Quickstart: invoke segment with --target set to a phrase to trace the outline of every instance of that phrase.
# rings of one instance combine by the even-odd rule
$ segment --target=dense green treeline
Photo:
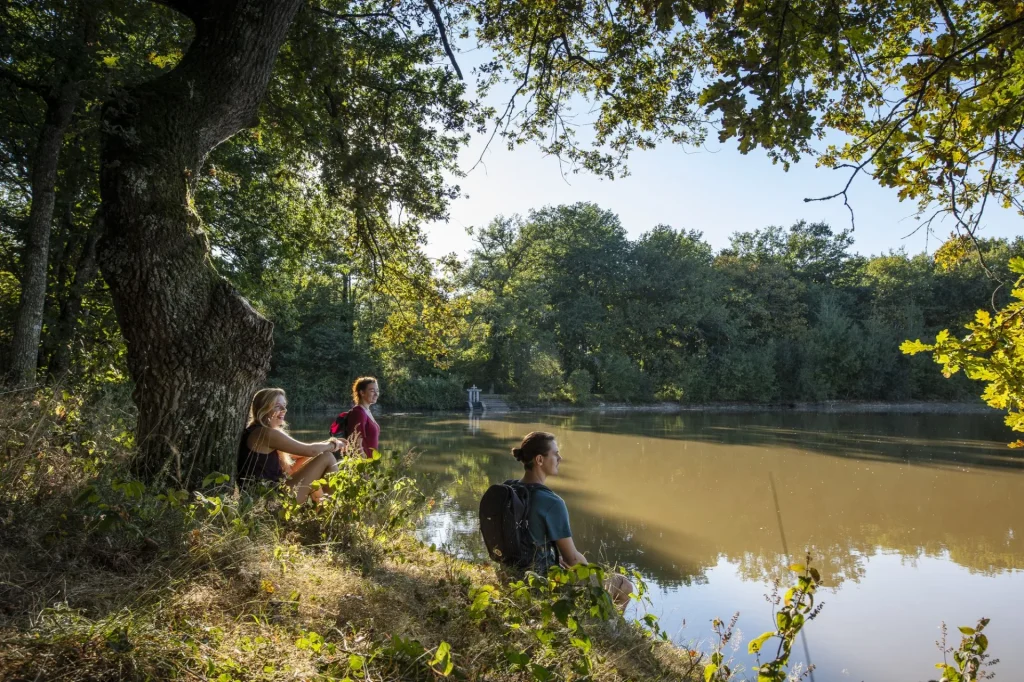
[[[262,291],[262,298],[279,297],[270,317],[277,323],[272,381],[288,388],[296,404],[313,407],[344,402],[348,378],[364,371],[381,374],[386,407],[447,410],[464,404],[463,388],[471,383],[510,394],[527,404],[543,401],[586,403],[594,397],[618,401],[737,401],[770,402],[841,400],[973,400],[978,392],[960,374],[945,380],[928,357],[906,357],[898,348],[905,338],[932,338],[938,330],[959,325],[992,301],[996,286],[974,259],[945,270],[928,255],[909,256],[901,251],[867,258],[851,252],[852,235],[815,222],[735,232],[728,247],[716,253],[697,231],[658,226],[631,241],[616,216],[590,203],[543,208],[523,217],[499,217],[475,233],[476,246],[463,262],[448,258],[432,273],[421,254],[411,269],[416,278],[399,273],[379,287],[368,277],[302,276],[293,295],[286,287]],[[987,265],[1005,279],[1008,259],[1024,252],[1024,240],[982,242]],[[995,291],[995,305],[1003,304],[1004,292]]]
[[[799,222],[787,229],[771,227],[733,234],[729,247],[715,253],[699,233],[659,225],[632,242],[615,215],[589,203],[541,209],[524,218],[499,218],[476,233],[477,245],[457,281],[471,302],[470,323],[488,329],[482,344],[459,369],[480,385],[531,399],[558,399],[585,403],[593,392],[611,400],[758,401],[968,399],[977,393],[964,381],[944,380],[927,357],[907,358],[898,351],[902,339],[931,337],[939,330],[962,323],[989,302],[995,286],[976,261],[965,261],[948,270],[937,267],[931,256],[896,252],[868,258],[851,253],[852,234],[818,223]],[[1007,259],[1024,251],[1024,240],[983,242],[987,263],[999,273],[1006,273]]]

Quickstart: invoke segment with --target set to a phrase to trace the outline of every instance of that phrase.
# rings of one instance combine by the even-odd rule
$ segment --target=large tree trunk
[[[302,0],[165,0],[196,23],[196,36],[182,62],[170,74],[126,92],[105,105],[101,162],[101,196],[105,235],[100,244],[100,266],[111,290],[120,326],[127,342],[128,361],[138,408],[136,474],[153,481],[169,476],[186,485],[196,485],[211,471],[231,473],[247,404],[268,370],[273,328],[215,270],[209,258],[209,244],[191,202],[196,180],[208,152],[254,120],[272,71],[273,62]]]
[[[71,122],[81,91],[80,83],[72,80],[63,83],[53,95],[47,98],[46,118],[32,157],[31,185],[32,197],[23,262],[21,295],[11,348],[9,373],[11,382],[21,386],[32,385],[35,381],[45,302],[49,259],[50,237],[54,210],[59,159],[64,135]]]

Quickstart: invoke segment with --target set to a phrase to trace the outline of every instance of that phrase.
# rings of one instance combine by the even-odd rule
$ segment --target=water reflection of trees
[[[809,546],[829,586],[858,581],[864,576],[863,558],[882,548],[909,557],[944,555],[975,572],[994,573],[1024,566],[1024,542],[1010,520],[1024,518],[1024,479],[1020,457],[1004,448],[1005,436],[1000,422],[974,416],[842,415],[795,413],[710,415],[700,413],[673,415],[512,415],[500,422],[484,420],[473,433],[463,419],[406,418],[385,424],[388,447],[420,449],[417,476],[428,494],[446,498],[453,545],[469,556],[483,556],[475,521],[479,498],[492,482],[519,476],[521,470],[508,451],[526,431],[543,426],[559,435],[569,460],[562,466],[565,474],[555,484],[569,505],[575,537],[588,554],[631,565],[667,587],[705,581],[706,571],[725,556],[745,579],[763,581],[785,577],[785,561],[767,481],[767,470],[775,471],[786,531],[792,550],[799,555]]]

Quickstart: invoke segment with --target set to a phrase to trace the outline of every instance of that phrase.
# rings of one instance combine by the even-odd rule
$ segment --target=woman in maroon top
[[[364,456],[368,458],[372,456],[372,452],[378,448],[380,428],[373,416],[370,407],[377,402],[379,395],[379,389],[377,381],[374,377],[361,377],[354,382],[352,389],[352,396],[355,406],[349,411],[347,419],[347,431],[348,435],[357,434]]]

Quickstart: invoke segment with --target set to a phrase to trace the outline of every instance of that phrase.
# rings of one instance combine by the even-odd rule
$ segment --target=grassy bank
[[[330,501],[317,507],[293,505],[284,495],[239,493],[225,478],[209,477],[205,491],[155,490],[120,476],[133,444],[122,426],[71,397],[50,395],[24,402],[8,413],[2,426],[4,452],[0,484],[0,680],[148,680],[169,679],[264,680],[553,679],[698,679],[704,657],[677,648],[659,638],[656,623],[627,622],[614,612],[603,590],[595,589],[585,572],[530,586],[501,582],[492,567],[466,563],[420,543],[410,532],[411,524],[430,504],[404,474],[409,461],[389,454],[372,461],[345,461]]]

